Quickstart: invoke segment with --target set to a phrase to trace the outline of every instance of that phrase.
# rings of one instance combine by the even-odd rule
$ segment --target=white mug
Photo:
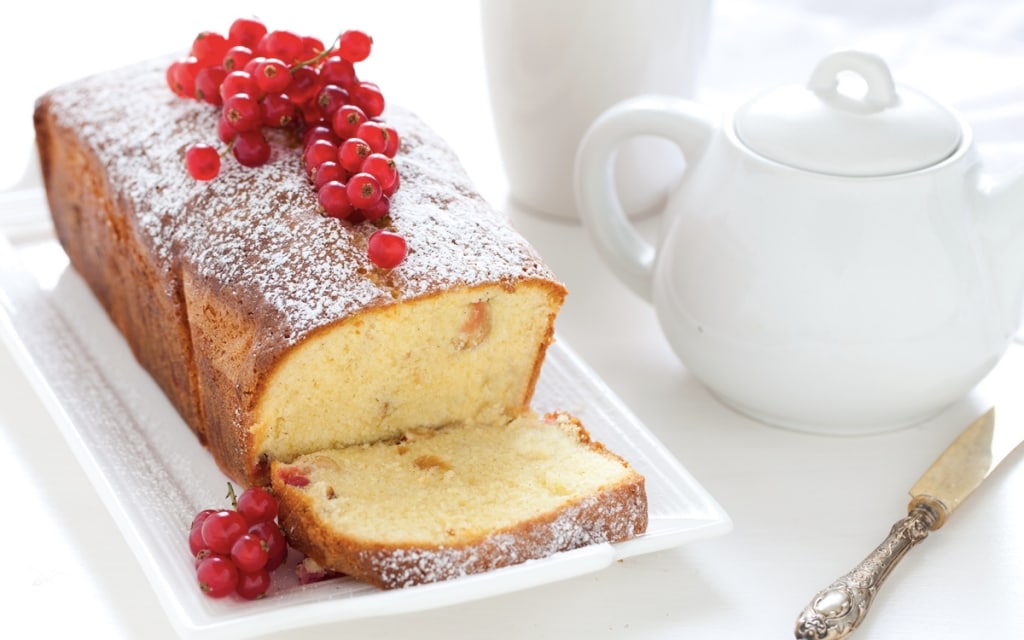
[[[707,45],[712,0],[481,0],[484,55],[493,116],[511,199],[519,205],[546,216],[574,220],[580,219],[573,194],[573,167],[577,148],[585,130],[604,110],[624,98],[645,93],[690,97],[695,93],[698,73]],[[683,171],[684,163],[679,151],[665,141],[652,138],[630,141],[616,158],[616,183],[625,210],[633,216],[656,211]]]

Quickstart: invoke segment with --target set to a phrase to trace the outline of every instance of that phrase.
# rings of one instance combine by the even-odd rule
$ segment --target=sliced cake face
[[[397,441],[319,452],[301,457],[291,464],[275,464],[272,474],[273,487],[281,505],[281,521],[293,544],[323,565],[388,588],[442,580],[548,556],[556,552],[595,543],[627,539],[646,530],[647,510],[643,478],[621,459],[592,441],[576,420],[560,415],[543,418],[525,416],[505,425],[481,425],[410,432]]]
[[[543,352],[551,339],[552,310],[561,302],[557,292],[540,283],[521,283],[510,289],[499,286],[465,288],[400,304],[375,309],[318,333],[291,351],[268,379],[253,413],[253,447],[258,459],[288,461],[303,453],[396,437],[409,429],[467,423],[504,424],[527,409],[536,381]]]

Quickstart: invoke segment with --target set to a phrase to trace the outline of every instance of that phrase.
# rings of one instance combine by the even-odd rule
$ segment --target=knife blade
[[[799,640],[838,640],[848,637],[862,622],[885,579],[909,550],[924,540],[929,533],[943,526],[952,512],[1024,441],[1024,415],[1012,409],[998,411],[992,406],[984,414],[972,421],[911,488],[907,516],[896,522],[883,542],[851,571],[816,594],[797,619],[795,637]]]

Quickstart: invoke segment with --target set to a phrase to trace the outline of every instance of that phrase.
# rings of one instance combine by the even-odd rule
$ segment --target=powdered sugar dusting
[[[183,160],[185,149],[198,142],[215,143],[218,108],[174,96],[164,81],[169,58],[141,63],[120,71],[98,75],[58,89],[50,94],[59,126],[75,129],[107,171],[107,180],[122,208],[134,212],[135,233],[152,254],[169,295],[179,291],[183,271],[221,295],[243,299],[255,318],[265,318],[268,327],[287,327],[276,347],[295,344],[312,331],[369,306],[411,299],[447,288],[491,282],[511,283],[524,278],[553,279],[533,249],[479,196],[451,150],[410,112],[390,105],[384,117],[398,131],[403,144],[396,158],[403,184],[392,200],[391,228],[406,237],[410,251],[404,263],[388,273],[376,269],[366,256],[366,240],[376,228],[369,224],[351,225],[320,216],[314,192],[303,172],[298,140],[285,135],[276,136],[270,161],[259,168],[245,168],[226,157],[220,175],[210,182],[197,182],[188,175]]]

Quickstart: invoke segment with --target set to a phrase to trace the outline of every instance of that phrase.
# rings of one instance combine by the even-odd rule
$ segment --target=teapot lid
[[[799,169],[841,176],[866,177],[898,174],[925,168],[946,159],[958,148],[962,137],[961,126],[955,114],[927,96],[902,86],[897,89],[886,63],[877,55],[855,51],[842,51],[827,56],[816,67],[806,86],[783,86],[746,104],[737,111],[735,125],[738,138],[754,151],[770,159]],[[861,97],[840,92],[839,77],[842,72],[853,72],[864,80],[866,91]]]

